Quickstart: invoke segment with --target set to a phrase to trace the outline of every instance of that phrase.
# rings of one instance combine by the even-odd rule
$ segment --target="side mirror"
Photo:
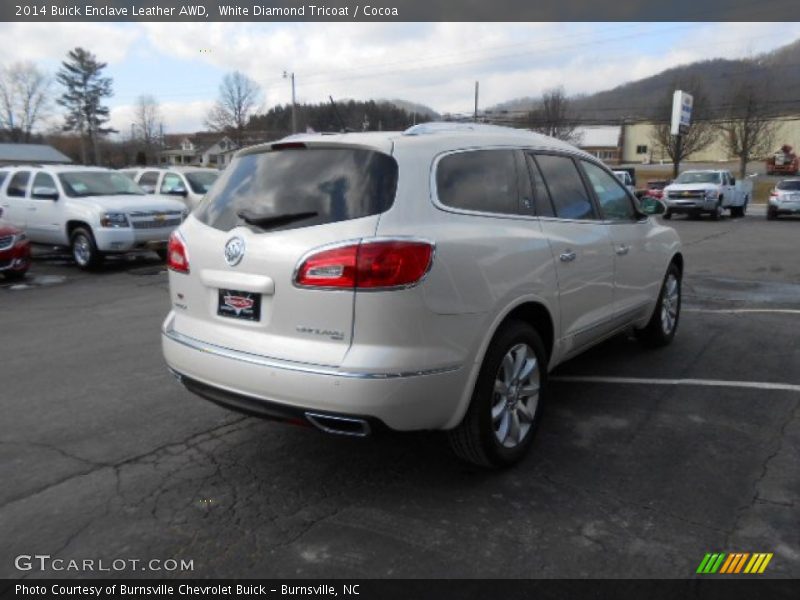
[[[657,214],[662,214],[667,211],[665,204],[659,199],[649,196],[645,196],[640,201],[640,205],[643,212],[648,215]]]
[[[47,199],[57,201],[59,197],[59,193],[57,189],[53,187],[47,187],[43,186],[33,188],[32,197],[36,199]]]
[[[169,190],[168,194],[171,195],[179,196],[184,197],[184,198],[188,196],[188,192],[185,187],[180,186],[182,187],[176,187]]]

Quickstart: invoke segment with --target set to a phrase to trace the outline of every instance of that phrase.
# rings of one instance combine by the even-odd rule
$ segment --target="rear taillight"
[[[189,264],[188,255],[184,241],[177,231],[173,231],[169,239],[167,257],[167,267],[171,270],[180,273],[189,274]]]
[[[778,195],[778,193],[776,189],[772,189],[770,192],[770,196],[773,197],[777,197]]]
[[[426,241],[393,239],[354,243],[317,251],[303,259],[296,272],[295,283],[304,287],[342,289],[386,289],[411,286],[419,282],[429,270],[433,257],[434,244]]]

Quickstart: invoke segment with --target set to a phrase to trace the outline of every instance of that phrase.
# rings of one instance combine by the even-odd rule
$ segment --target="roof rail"
[[[462,122],[428,122],[412,126],[405,130],[402,134],[411,136],[418,135],[424,135],[445,132],[478,132],[480,131],[495,132],[515,130],[514,128],[482,123]]]

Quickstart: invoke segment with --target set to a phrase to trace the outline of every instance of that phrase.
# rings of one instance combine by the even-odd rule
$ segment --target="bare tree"
[[[747,164],[752,157],[759,157],[768,153],[772,148],[777,125],[769,112],[769,86],[756,86],[743,81],[736,87],[727,110],[726,119],[718,126],[724,135],[724,144],[730,155],[739,158],[739,177],[745,177]]]
[[[50,77],[31,62],[19,62],[0,69],[0,127],[7,130],[10,138],[14,142],[30,142],[31,136],[34,129],[47,115],[51,108],[50,88],[52,81]]]
[[[578,123],[571,106],[571,102],[567,97],[563,88],[560,87],[544,92],[539,106],[528,113],[527,118],[527,125],[534,131],[569,142],[577,141],[577,130]]]
[[[206,123],[212,130],[229,133],[233,137],[237,144],[241,146],[245,127],[251,114],[256,108],[260,100],[261,90],[257,83],[239,71],[235,71],[225,76],[219,90],[219,98],[207,116]]]
[[[708,147],[717,138],[717,129],[710,120],[711,114],[710,102],[700,82],[693,78],[685,81],[675,81],[662,102],[658,108],[658,114],[662,116],[664,120],[657,123],[652,134],[652,141],[663,148],[664,152],[669,156],[673,164],[673,177],[677,177],[680,163],[687,157]],[[671,132],[670,115],[671,117],[673,93],[676,88],[690,93],[693,97],[692,118],[691,124],[682,136],[673,136]]]
[[[162,122],[160,107],[156,99],[151,95],[142,95],[137,98],[135,107],[134,120],[134,128],[138,134],[137,136],[143,146],[146,157],[150,158],[154,148],[158,145]]]

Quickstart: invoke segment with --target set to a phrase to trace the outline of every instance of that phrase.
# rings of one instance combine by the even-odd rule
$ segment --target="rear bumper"
[[[182,377],[188,390],[215,402],[240,411],[280,419],[300,418],[309,412],[363,419],[371,423],[385,424],[390,429],[402,431],[442,429],[456,412],[468,371],[457,365],[443,369],[396,373],[343,372],[331,367],[284,361],[221,347],[185,336],[173,329],[171,314],[165,322],[162,332],[162,347],[168,367]]]
[[[768,210],[774,214],[800,214],[800,201],[782,201],[778,202],[771,199],[768,206]]]

